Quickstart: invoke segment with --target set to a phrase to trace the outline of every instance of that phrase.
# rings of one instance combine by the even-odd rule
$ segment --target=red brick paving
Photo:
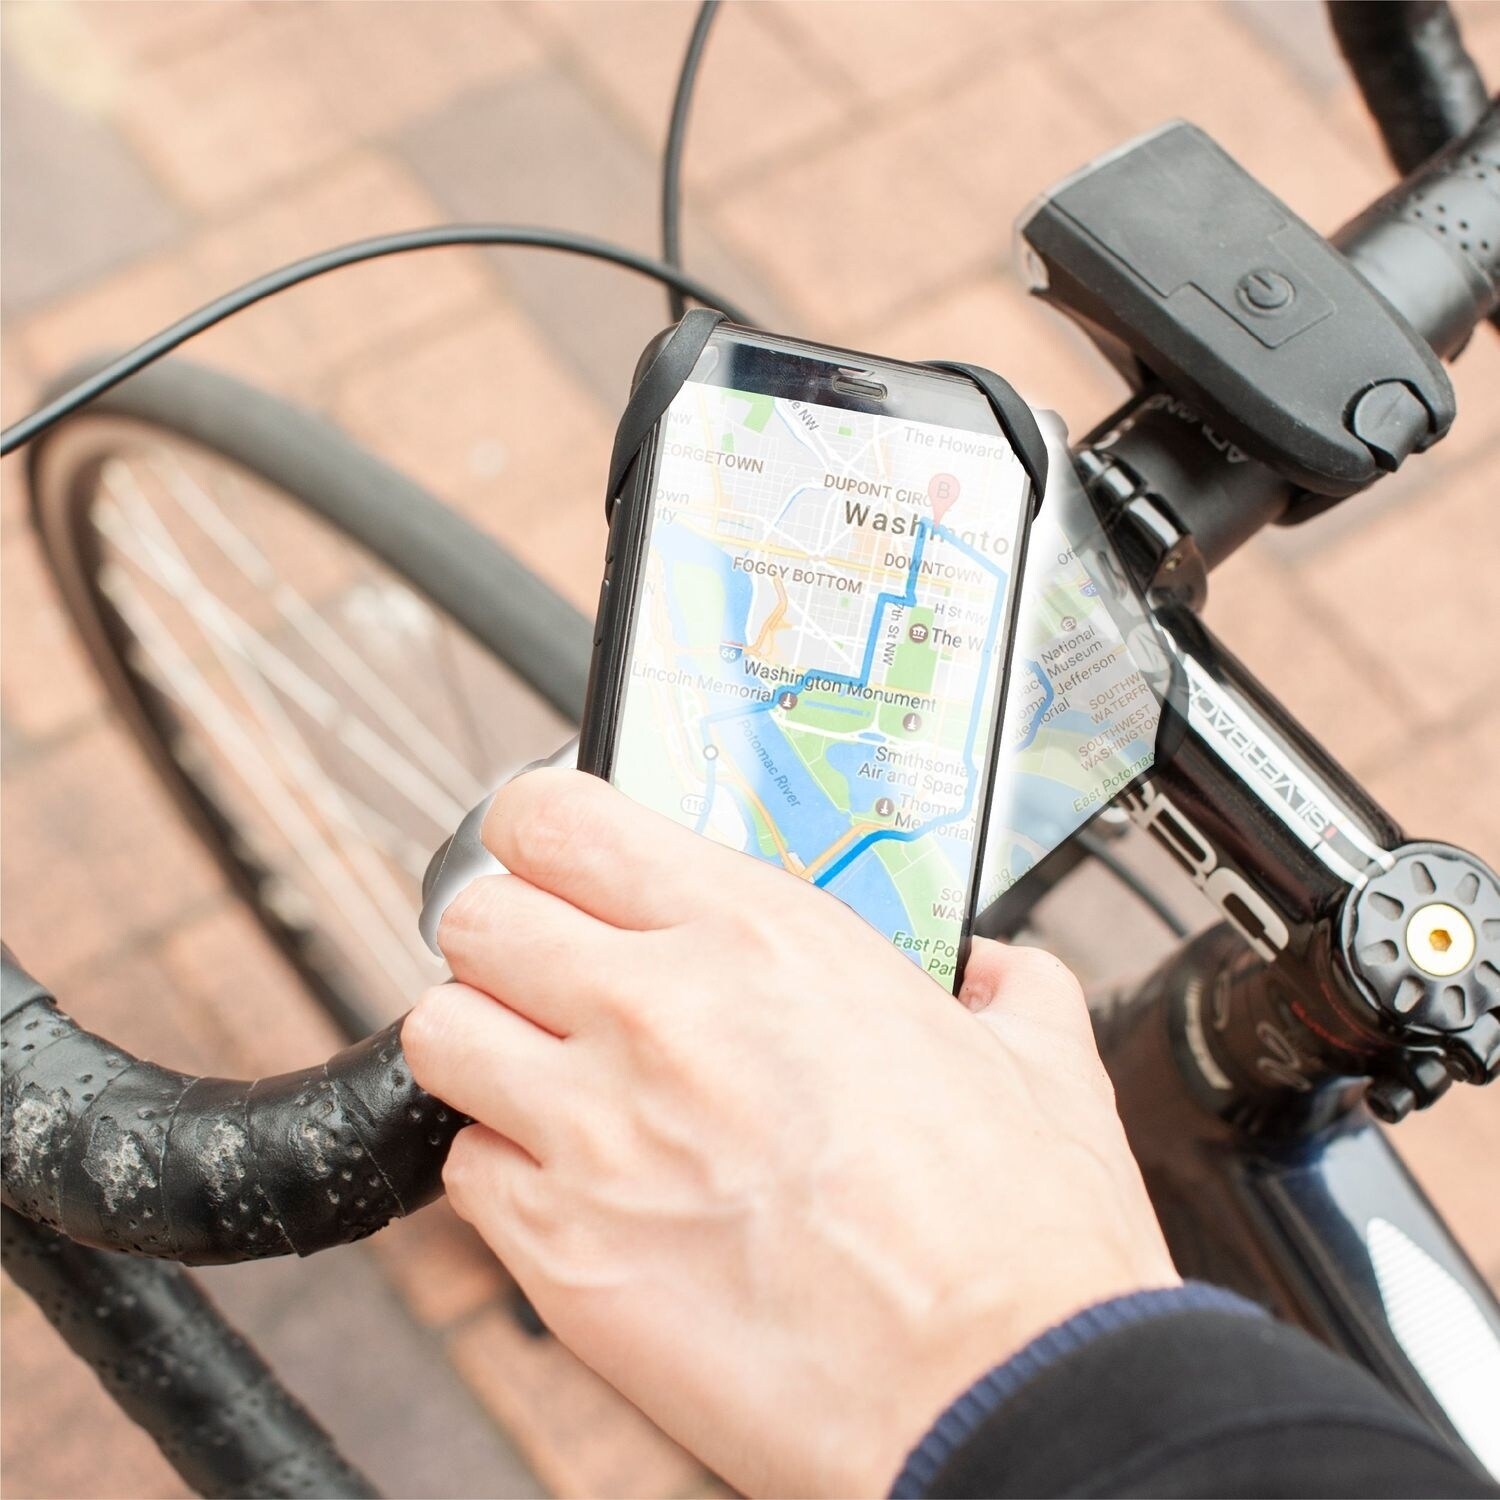
[[[581,1367],[555,1340],[529,1337],[506,1310],[494,1308],[482,1312],[449,1337],[450,1355],[551,1493],[574,1500],[596,1500],[617,1496],[701,1496],[724,1493],[685,1452],[659,1434],[641,1414],[623,1404],[609,1385]]]
[[[1096,151],[1175,114],[1195,118],[1318,225],[1329,229],[1386,182],[1386,169],[1316,19],[1292,8],[1193,4],[776,4],[730,7],[706,62],[686,174],[697,218],[810,333],[912,356],[947,354],[994,362],[1081,428],[1105,412],[1119,384],[1075,334],[1023,297],[1010,262],[1010,221],[1037,190]],[[68,106],[105,120],[138,154],[188,226],[175,244],[79,284],[5,327],[3,405],[8,420],[30,404],[38,382],[88,350],[132,340],[242,277],[320,245],[442,217],[401,145],[402,130],[482,92],[561,78],[594,100],[632,153],[657,149],[690,12],[684,4],[212,4],[76,0],[7,11],[7,57]],[[177,1066],[242,1072],[291,1066],[328,1051],[332,1039],[180,829],[104,708],[39,579],[12,460],[3,472],[6,934],[89,1022]],[[1490,473],[1500,447],[1500,343],[1481,339],[1454,371],[1462,410],[1453,438],[1412,474],[1309,531],[1261,539],[1217,581],[1208,619],[1414,833],[1453,837],[1500,859],[1500,598],[1484,585],[1500,564]],[[501,536],[585,608],[593,601],[602,531],[598,489],[613,417],[487,259],[447,252],[344,274],[233,322],[199,341],[193,355],[324,408],[370,446]],[[569,1495],[706,1493],[712,1481],[554,1343],[529,1339],[510,1314],[511,1283],[449,1212],[439,1208],[381,1238],[378,1259],[417,1319],[445,1337],[454,1363],[552,1490]],[[182,1486],[7,1285],[3,1454],[10,1495],[179,1495]],[[1500,1277],[1500,1196],[1472,1188],[1493,1176],[1500,1118],[1493,1099],[1461,1088],[1395,1137],[1482,1267]],[[1500,5],[1470,0],[1461,9],[1477,52],[1500,77]],[[510,143],[474,139],[457,147],[502,174]],[[654,329],[632,324],[619,341],[635,347]],[[621,215],[604,197],[569,209]],[[24,201],[45,212],[43,184]]]
[[[691,149],[684,163],[684,182],[697,195],[710,196],[806,142],[845,128],[850,114],[847,90],[812,58],[768,6],[731,6],[716,22],[708,81],[693,105]],[[576,0],[569,4],[536,6],[532,14],[553,35],[590,83],[645,141],[663,137],[675,90],[677,73],[694,16],[692,6],[656,0],[623,6],[607,0]]]

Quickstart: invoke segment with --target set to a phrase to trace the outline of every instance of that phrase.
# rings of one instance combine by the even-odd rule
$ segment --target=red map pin
[[[960,483],[954,475],[947,473],[938,473],[929,480],[928,493],[935,522],[941,524],[945,515],[960,495]]]

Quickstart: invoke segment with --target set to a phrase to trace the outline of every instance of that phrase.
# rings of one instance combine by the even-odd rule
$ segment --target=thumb
[[[1070,1030],[1092,1030],[1081,985],[1071,971],[1055,956],[1039,948],[1009,945],[985,938],[974,938],[958,998],[966,1008],[990,1021],[1017,1020]]]

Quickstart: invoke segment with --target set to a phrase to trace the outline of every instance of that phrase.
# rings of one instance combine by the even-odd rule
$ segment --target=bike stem
[[[1299,1134],[1325,1126],[1347,1103],[1355,1080],[1370,1080],[1368,1103],[1391,1121],[1436,1099],[1456,1079],[1483,1084],[1500,1071],[1500,880],[1479,858],[1449,845],[1406,842],[1399,827],[1196,617],[1207,566],[1196,537],[1177,524],[1152,477],[1157,455],[1170,451],[1176,479],[1187,430],[1196,442],[1194,492],[1234,496],[1239,511],[1246,482],[1273,489],[1275,477],[1238,457],[1169,398],[1151,392],[1080,453],[1079,464],[1107,515],[1120,553],[1147,591],[1173,673],[1156,768],[1119,802],[1169,852],[1225,917],[1225,923],[1187,942],[1149,978],[1131,1005],[1149,1006],[1165,1018],[1177,1065],[1200,1104],[1257,1135]]]
[[[1267,352],[1264,341],[1239,335],[1245,312],[1199,325],[1193,298],[1154,304],[1136,293],[1183,275],[1143,229],[1142,281],[1121,281],[1122,307],[1142,301],[1140,331],[1101,297],[1119,278],[1087,233],[1099,210],[1086,179],[1022,227],[1038,263],[1042,295],[1076,316],[1111,319],[1135,357],[1138,391],[1117,415],[1086,439],[1076,459],[1122,559],[1149,601],[1175,676],[1151,777],[1122,799],[1131,816],[1165,846],[1224,915],[1226,924],[1189,942],[1150,977],[1133,1003],[1163,1015],[1182,1077],[1206,1109],[1257,1136],[1306,1134],[1330,1122],[1367,1083],[1369,1108],[1388,1121],[1431,1103],[1456,1079],[1483,1084],[1500,1073],[1500,879],[1477,857],[1446,844],[1414,843],[1198,620],[1210,570],[1266,525],[1304,520],[1341,501],[1340,483],[1323,483],[1308,437],[1363,441],[1376,468],[1387,471],[1441,436],[1442,428],[1380,424],[1384,416],[1420,417],[1413,391],[1451,417],[1452,397],[1431,356],[1452,357],[1500,301],[1500,201],[1489,180],[1500,163],[1500,110],[1492,107],[1469,132],[1324,243],[1250,182],[1181,132],[1156,137],[1098,169],[1106,229],[1118,203],[1138,215],[1144,189],[1169,191],[1156,157],[1167,150],[1215,179],[1247,225],[1283,224],[1264,244],[1244,227],[1236,254],[1276,256],[1288,233],[1302,236],[1292,277],[1327,289],[1329,312]],[[1141,373],[1202,344],[1211,357],[1193,403]],[[1192,274],[1212,291],[1218,241],[1208,236]],[[1300,396],[1307,428],[1274,408]]]
[[[1203,556],[1136,475],[1128,484],[1121,451],[1141,453],[1117,427],[1114,447],[1084,450],[1079,463],[1118,520],[1113,535],[1156,594],[1154,614],[1175,670],[1156,768],[1118,803],[1173,856],[1226,919],[1185,942],[1133,991],[1090,999],[1098,1037],[1126,1131],[1180,1273],[1238,1289],[1346,1351],[1498,1473],[1491,1402],[1474,1376],[1500,1341],[1500,1305],[1370,1116],[1392,1121],[1433,1101],[1457,1078],[1484,1083],[1500,1068],[1500,884],[1479,859],[1446,845],[1406,843],[1398,826],[1204,627],[1189,604],[1202,596]],[[1446,966],[1421,911],[1450,906],[1449,954],[1466,920],[1477,944],[1466,983],[1422,968]],[[1142,421],[1183,421],[1147,397]],[[1200,462],[1219,450],[1205,438]]]

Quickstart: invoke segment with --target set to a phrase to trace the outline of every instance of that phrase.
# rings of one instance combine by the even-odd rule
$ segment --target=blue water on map
[[[849,905],[881,932],[890,935],[910,927],[910,918],[889,874],[880,860],[872,855],[848,866],[825,888]],[[920,955],[912,955],[919,963]]]
[[[774,703],[749,701],[727,692],[722,697],[723,707],[710,717],[722,718],[716,742],[775,814],[788,849],[808,863],[848,829],[848,817],[834,805],[790,745],[771,710]],[[667,567],[692,563],[712,570],[722,587],[725,598],[719,636],[722,643],[744,645],[748,634],[748,616],[753,594],[749,576],[735,569],[721,548],[686,527],[674,524],[658,527],[652,545]],[[727,683],[741,682],[765,686],[742,657],[731,662],[682,653],[677,664],[683,669],[714,674]],[[665,592],[674,635],[679,641],[695,638],[681,610],[682,590],[669,587]],[[710,791],[715,779],[711,761],[707,766]]]
[[[933,835],[955,871],[966,873],[973,858],[972,838],[967,824],[953,826],[962,826],[963,832],[955,833],[953,827],[936,830]]]
[[[849,820],[832,802],[790,745],[775,718],[767,711],[747,711],[737,702],[727,721],[720,726],[718,742],[776,817],[785,844],[807,864],[847,831]],[[776,784],[785,777],[786,786]]]
[[[733,569],[728,558],[718,546],[687,527],[672,524],[655,528],[652,545],[668,568],[675,564],[689,563],[707,568],[715,573],[724,591],[725,599],[722,640],[744,644],[753,592],[749,576]],[[680,641],[692,639],[693,634],[682,611],[682,591],[668,588],[667,604],[675,638]]]
[[[885,782],[875,777],[862,777],[857,774],[861,766],[873,766],[875,762],[875,746],[867,742],[850,742],[832,743],[825,752],[825,760],[848,780],[850,811],[859,814],[872,812],[876,801],[890,791]]]
[[[748,828],[760,825],[752,804],[756,797],[771,814],[784,846],[806,866],[823,857],[821,866],[808,874],[888,936],[912,929],[913,922],[891,876],[874,850],[880,842],[932,841],[960,873],[967,870],[973,851],[964,833],[976,792],[975,720],[963,753],[970,780],[964,807],[913,829],[878,828],[847,842],[851,822],[881,818],[874,805],[884,795],[900,800],[907,790],[879,778],[859,776],[860,767],[874,766],[876,746],[888,742],[887,736],[868,728],[855,739],[828,743],[825,761],[848,781],[848,810],[837,806],[792,746],[775,712],[775,698],[745,697],[730,689],[746,684],[780,693],[794,683],[764,683],[739,652],[748,644],[753,585],[719,546],[685,526],[673,523],[658,525],[651,543],[670,577],[674,567],[707,568],[721,586],[723,603],[717,643],[704,641],[702,620],[690,624],[683,607],[685,598],[701,599],[701,592],[667,585],[664,593],[674,638],[685,647],[677,653],[676,667],[724,683],[724,692],[708,691],[713,707],[702,718],[705,794],[698,830],[706,825],[717,788],[730,792]],[[917,534],[905,591],[882,593],[869,623],[863,663],[857,673],[816,672],[857,688],[868,682],[884,608],[913,603],[924,544],[934,535],[974,557],[998,578],[987,647],[994,646],[1007,575],[940,527],[927,523]],[[870,703],[852,700],[848,705],[820,703],[820,707],[858,717],[870,714]],[[716,774],[726,757],[753,793]],[[726,659],[720,652],[726,646],[737,653]],[[843,838],[844,848],[828,853]]]

